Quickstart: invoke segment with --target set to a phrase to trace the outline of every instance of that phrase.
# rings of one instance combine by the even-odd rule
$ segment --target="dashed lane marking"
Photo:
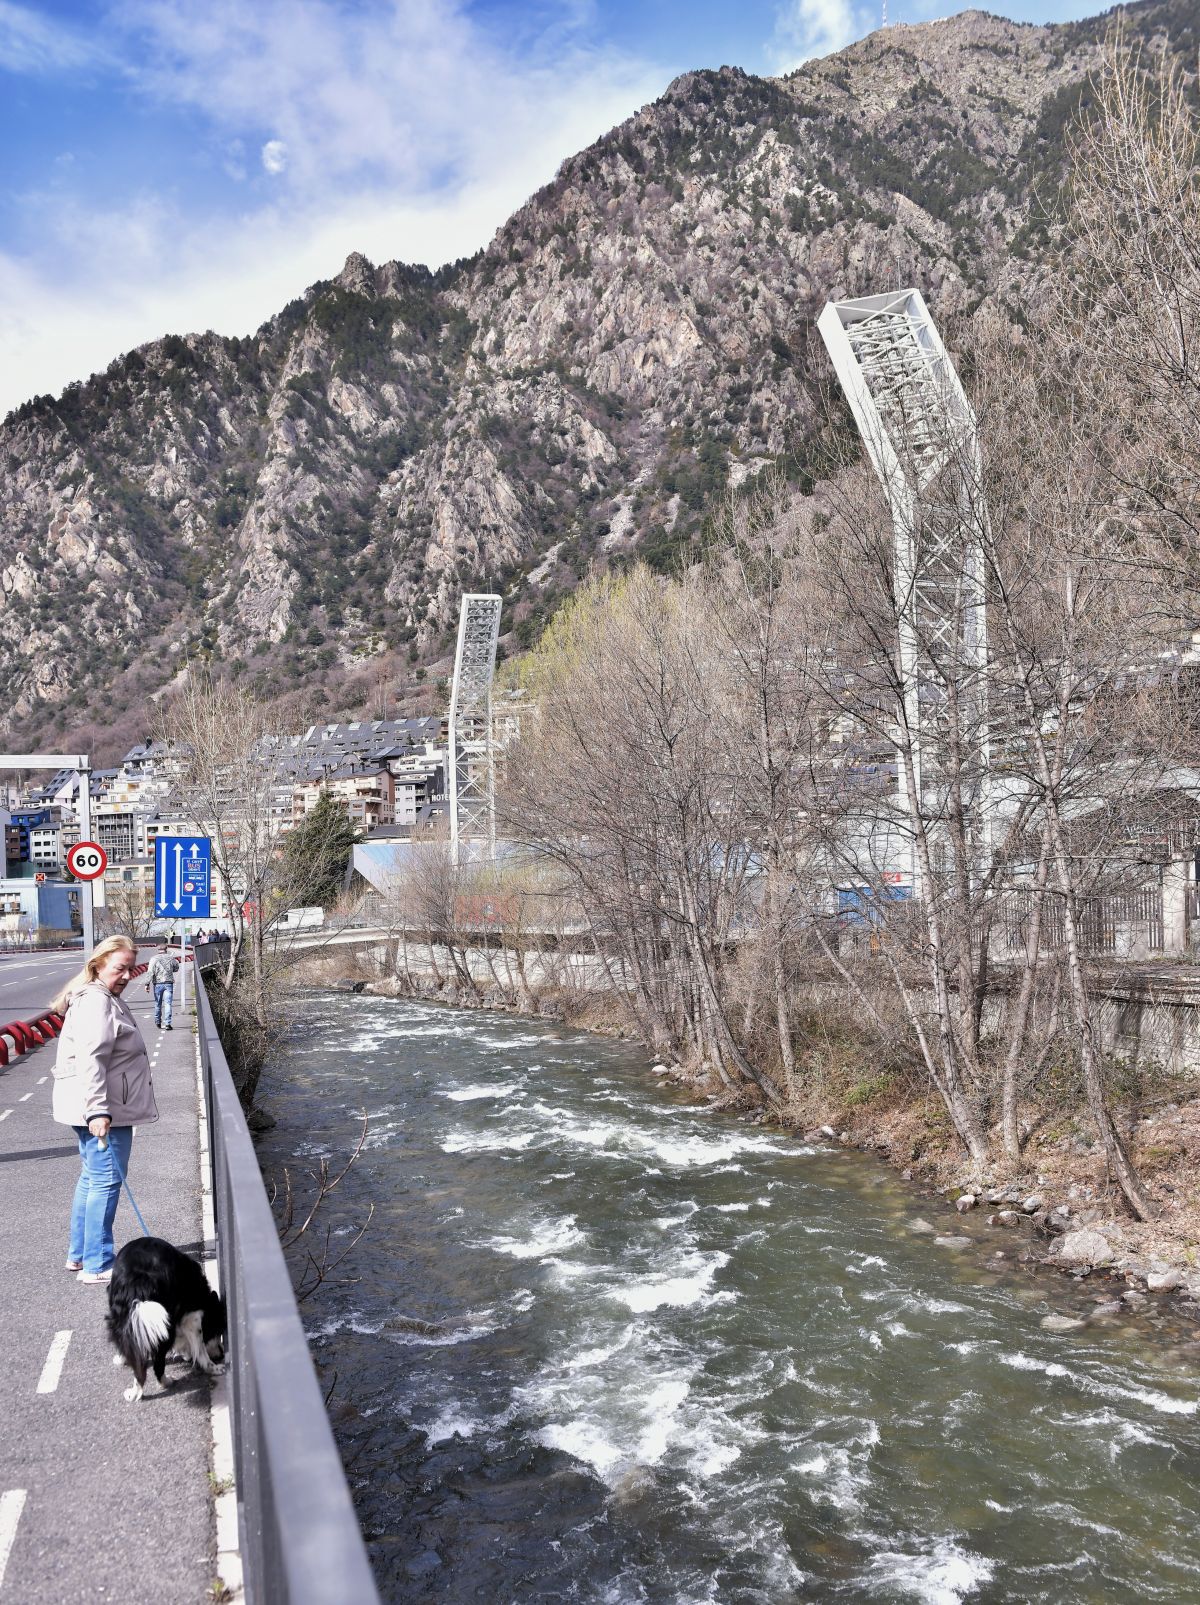
[[[2,1587],[7,1565],[15,1539],[17,1528],[27,1496],[26,1489],[13,1489],[0,1494],[0,1587]]]
[[[36,1390],[40,1394],[53,1393],[57,1389],[71,1337],[73,1332],[69,1329],[57,1332],[52,1341]]]
[[[10,1114],[14,1111],[10,1108],[0,1112],[0,1121],[6,1120]]]
[[[38,1079],[36,1084],[40,1086],[48,1080],[48,1076],[43,1076]]]
[[[21,1102],[28,1101],[33,1095],[32,1090],[20,1097],[18,1101]]]

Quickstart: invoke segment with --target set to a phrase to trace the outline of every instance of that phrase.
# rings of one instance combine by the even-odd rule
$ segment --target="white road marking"
[[[7,1118],[14,1111],[10,1108],[0,1112],[0,1122]]]
[[[0,1494],[0,1586],[2,1586],[5,1572],[15,1539],[17,1528],[27,1496],[26,1489],[13,1489]]]
[[[53,1393],[57,1388],[72,1333],[70,1329],[57,1332],[52,1341],[36,1390],[40,1394]]]
[[[39,1085],[45,1084],[48,1079],[47,1075],[39,1078],[36,1084]]]
[[[19,1102],[28,1101],[33,1095],[32,1091],[25,1094],[20,1097]]]

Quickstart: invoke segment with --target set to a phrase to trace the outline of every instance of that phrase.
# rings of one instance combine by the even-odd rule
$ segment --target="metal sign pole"
[[[185,921],[181,927],[180,944],[180,958],[181,990],[180,999],[181,1015],[186,1015],[187,999],[187,974],[186,965],[187,927]]]
[[[93,884],[90,880],[80,882],[80,904],[82,928],[83,952],[85,959],[89,956],[95,945]],[[85,765],[78,770],[80,841],[85,842],[91,841],[90,770],[90,766]]]

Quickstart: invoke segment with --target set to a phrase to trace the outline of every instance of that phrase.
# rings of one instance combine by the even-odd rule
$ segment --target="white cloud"
[[[284,172],[288,164],[288,146],[281,140],[273,139],[265,143],[262,148],[261,155],[262,164],[267,174],[278,175]]]
[[[353,249],[380,263],[394,258],[433,265],[476,251],[559,164],[665,88],[666,74],[644,62],[587,48],[565,6],[535,40],[523,39],[520,58],[448,0],[384,0],[342,7],[333,0],[261,0],[252,8],[227,0],[125,0],[109,17],[141,93],[208,122],[214,164],[242,178],[238,213],[192,217],[174,195],[135,195],[117,209],[98,210],[84,194],[69,200],[58,183],[30,200],[22,236],[39,242],[26,254],[0,251],[0,411],[104,367],[119,353],[160,334],[208,328],[246,334],[316,279],[333,276]],[[259,149],[263,172],[245,174],[246,146]]]
[[[813,58],[829,55],[870,31],[879,21],[874,12],[853,4],[848,0],[787,0],[777,9],[775,30],[771,48],[773,63],[777,71],[786,72]]]
[[[104,58],[104,52],[69,27],[51,21],[43,14],[7,0],[0,0],[0,67],[16,72],[41,74],[86,66]]]

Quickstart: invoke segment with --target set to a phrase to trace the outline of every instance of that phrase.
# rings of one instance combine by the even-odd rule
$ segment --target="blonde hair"
[[[50,1011],[64,1015],[74,994],[82,988],[96,980],[99,970],[110,955],[121,950],[128,951],[136,956],[137,946],[128,935],[116,934],[101,941],[86,960],[81,970],[67,982],[50,1004]]]

